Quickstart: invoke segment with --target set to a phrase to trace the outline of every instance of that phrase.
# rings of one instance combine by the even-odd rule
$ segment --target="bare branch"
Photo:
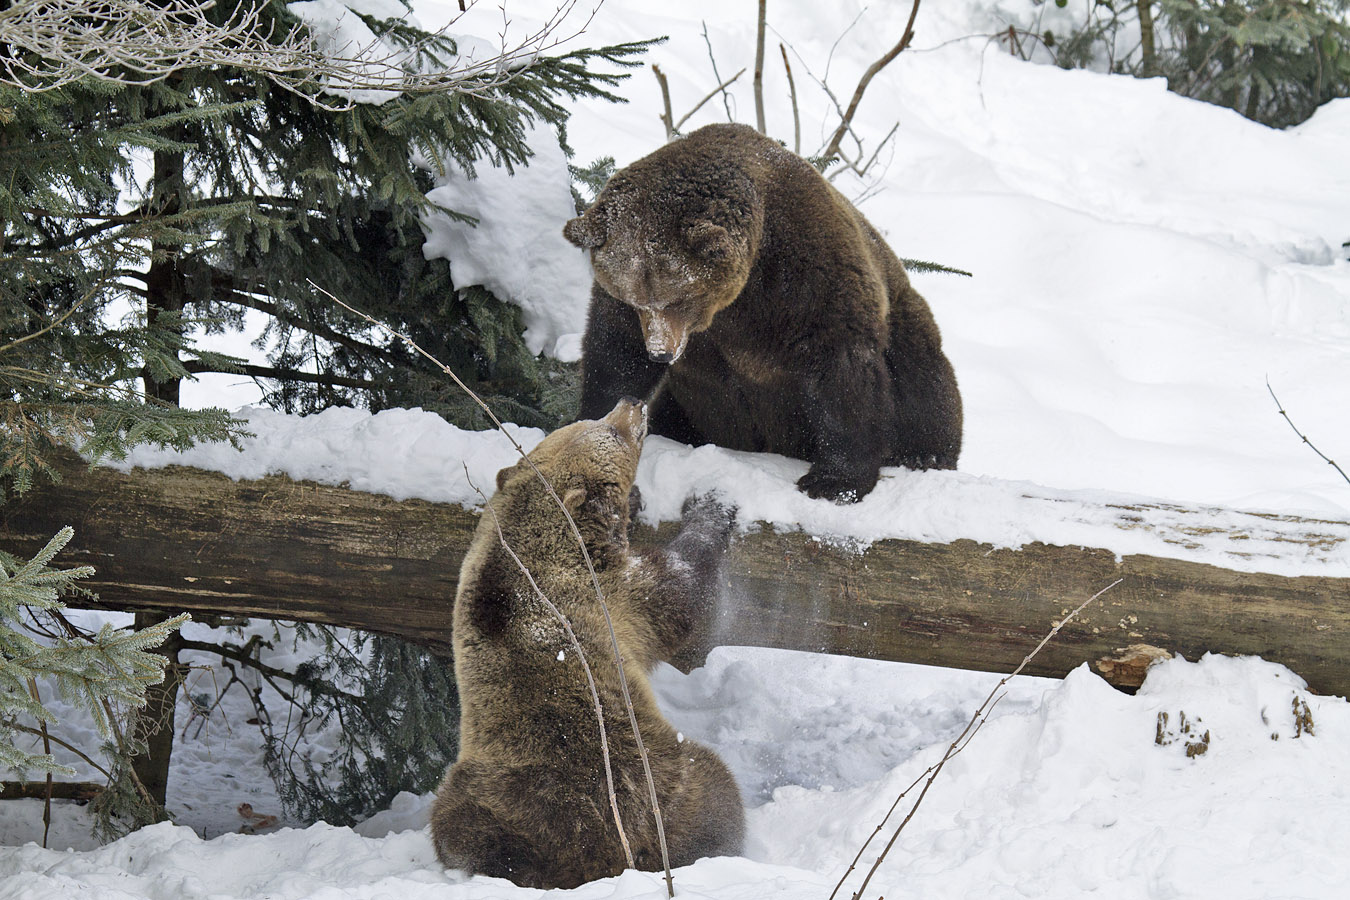
[[[673,140],[677,133],[674,127],[668,80],[657,64],[653,63],[651,67],[660,89],[663,103],[663,112],[660,117],[665,128],[667,141]]]
[[[920,0],[914,0],[909,18],[900,41],[889,51],[870,66],[860,80],[838,127],[821,155],[822,161],[827,161],[838,154],[840,144],[847,133],[862,97],[871,80],[897,56],[909,46],[914,34],[914,24],[920,4]]]
[[[928,791],[947,762],[964,748],[982,725],[989,713],[1003,696],[1000,692],[1012,678],[1019,674],[1061,630],[1084,609],[1108,591],[1120,584],[1123,579],[1118,579],[1090,597],[1053,625],[1051,629],[1012,672],[1004,676],[994,687],[962,731],[951,743],[941,759],[927,770],[923,788],[908,812],[872,865],[859,888],[851,897],[856,900],[862,897],[872,877],[877,871],[907,824],[912,820]],[[855,865],[874,835],[878,833],[898,804],[899,797],[879,826],[864,844],[854,861]],[[833,900],[855,866],[851,864],[829,898]],[[917,784],[917,780],[901,794],[901,799]]]
[[[721,83],[700,100],[683,116],[673,125],[677,134],[680,127],[704,105],[720,92],[725,93],[725,88],[735,81],[746,71],[743,67],[735,74],[725,81]]]
[[[800,154],[801,144],[801,136],[800,119],[797,95],[792,70],[784,43],[780,42],[780,52],[782,57],[788,84],[793,116],[794,132],[794,138],[793,149],[794,153]]]
[[[360,102],[382,102],[396,94],[453,91],[484,96],[532,66],[541,54],[584,32],[598,6],[575,28],[562,29],[564,22],[575,10],[580,0],[562,0],[539,28],[510,43],[505,40],[489,58],[461,55],[448,68],[433,70],[415,63],[445,37],[454,20],[427,38],[394,46],[375,36],[365,44],[336,45],[335,39],[299,24],[282,36],[262,17],[266,3],[256,0],[240,5],[223,24],[210,21],[215,0],[109,0],[93,5],[84,0],[18,0],[0,11],[0,42],[11,49],[0,57],[0,81],[30,92],[48,91],[90,76],[104,81],[140,85],[158,82],[186,68],[202,66],[228,67],[260,75],[328,110],[348,109]]]
[[[705,20],[702,24],[702,35],[706,43],[715,80],[721,84],[729,84],[730,81],[723,82],[719,73],[715,55],[712,47]],[[732,96],[723,89],[722,92],[724,107],[729,122],[734,122],[735,118],[732,108]]]

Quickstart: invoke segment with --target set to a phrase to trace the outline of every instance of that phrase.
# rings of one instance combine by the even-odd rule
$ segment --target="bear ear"
[[[686,244],[691,253],[706,259],[715,260],[724,258],[730,254],[734,248],[731,236],[727,229],[708,221],[697,221],[686,229]]]
[[[583,249],[593,249],[603,246],[607,239],[607,230],[603,211],[593,208],[582,215],[567,222],[563,229],[563,235],[569,242]]]
[[[499,470],[496,476],[496,482],[497,490],[502,490],[510,476],[515,470],[515,465]]]
[[[585,488],[575,487],[566,491],[562,496],[563,505],[567,509],[569,513],[575,515],[577,511],[586,498],[587,494]]]

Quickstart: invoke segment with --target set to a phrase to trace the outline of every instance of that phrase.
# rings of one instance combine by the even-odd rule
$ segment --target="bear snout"
[[[643,333],[645,346],[652,361],[668,365],[679,359],[685,349],[690,333],[690,325],[675,315],[664,311],[638,308],[639,323]]]
[[[607,424],[617,429],[632,443],[640,446],[647,434],[648,422],[648,411],[646,403],[634,397],[626,396],[618,401],[615,407],[604,419]]]

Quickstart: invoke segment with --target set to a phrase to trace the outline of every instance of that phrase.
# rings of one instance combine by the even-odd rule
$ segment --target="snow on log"
[[[1000,672],[1012,670],[1056,620],[1118,577],[1125,580],[1067,626],[1027,669],[1028,674],[1060,677],[1084,662],[1118,687],[1135,688],[1150,660],[1170,652],[1194,659],[1207,652],[1259,655],[1292,668],[1317,692],[1350,695],[1350,578],[1241,572],[1199,562],[1036,542],[1009,550],[967,540],[939,543],[881,539],[862,549],[830,544],[804,533],[764,527],[736,538],[726,568],[727,592],[712,630],[678,662],[693,667],[713,645],[756,645]],[[237,482],[222,474],[179,466],[125,473],[65,459],[60,485],[43,484],[0,508],[0,548],[29,555],[64,524],[77,532],[59,563],[94,565],[98,573],[86,583],[108,609],[186,611],[202,615],[252,616],[326,623],[394,634],[447,653],[457,572],[478,517],[457,504],[401,499],[275,476]],[[1286,541],[1316,545],[1346,542],[1350,523],[1281,517]],[[637,529],[636,544],[660,543],[676,526]],[[1130,516],[1136,527],[1147,527],[1151,509],[1138,506]]]

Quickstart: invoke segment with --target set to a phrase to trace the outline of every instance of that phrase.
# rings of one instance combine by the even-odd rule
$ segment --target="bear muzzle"
[[[603,421],[616,429],[627,442],[640,447],[648,431],[648,407],[643,401],[630,397],[621,398],[612,411],[605,416]]]
[[[665,312],[639,309],[638,313],[646,347],[650,358],[655,362],[663,364],[671,364],[678,360],[685,350],[691,330],[688,323]]]

